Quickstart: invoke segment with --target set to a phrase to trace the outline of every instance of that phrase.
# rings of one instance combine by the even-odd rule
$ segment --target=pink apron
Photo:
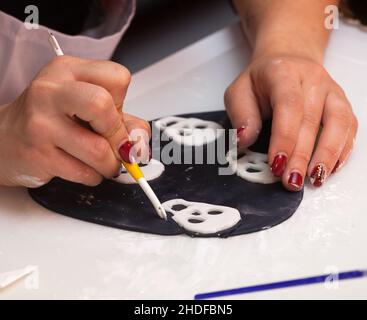
[[[15,18],[0,11],[0,105],[12,102],[15,98],[19,96],[42,67],[55,56],[48,42],[48,30],[52,31],[58,40],[65,54],[86,58],[97,59],[110,59],[116,47],[129,25],[135,12],[136,0],[108,0],[111,2],[103,1],[111,5],[106,14],[105,22],[96,28],[88,30],[77,36],[70,36],[48,28],[41,26],[37,29],[27,30],[23,22]]]

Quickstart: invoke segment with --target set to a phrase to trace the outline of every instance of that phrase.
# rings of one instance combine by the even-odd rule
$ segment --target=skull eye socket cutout
[[[152,159],[145,165],[140,165],[140,169],[141,169],[147,181],[153,180],[161,176],[165,169],[164,165],[159,161],[154,159]],[[124,184],[135,184],[137,183],[126,170],[122,165],[121,172],[121,173],[119,177],[112,179],[115,181]]]
[[[219,124],[215,122],[203,120],[196,118],[170,117],[166,117],[154,122],[154,125],[164,134],[170,138],[175,142],[182,145],[189,146],[199,146],[211,143],[218,139],[223,133],[223,127]]]
[[[238,210],[234,208],[209,204],[197,202],[191,202],[181,199],[174,199],[163,203],[163,206],[167,212],[172,213],[172,218],[178,225],[189,233],[199,235],[219,235],[235,227],[241,220],[241,216]]]
[[[274,177],[269,167],[266,154],[259,153],[248,150],[242,153],[237,155],[237,150],[232,149],[227,154],[227,158],[230,168],[234,172],[240,177],[247,181],[255,183],[268,184],[274,183],[280,181],[280,178]]]
[[[186,208],[187,208],[187,206],[182,204],[175,204],[177,205],[173,205],[171,209],[173,209],[175,211],[180,211]]]
[[[185,118],[172,116],[167,116],[169,117],[162,118],[154,122],[155,127],[161,131],[164,131],[166,128],[176,124],[179,122],[183,121]]]
[[[215,215],[222,214],[222,211],[214,210],[208,211],[208,214],[211,215]]]

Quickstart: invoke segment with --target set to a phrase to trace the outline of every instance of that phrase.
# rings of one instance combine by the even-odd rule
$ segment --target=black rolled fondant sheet
[[[303,191],[294,193],[286,190],[282,187],[281,182],[270,184],[259,184],[246,181],[236,175],[218,175],[218,167],[224,165],[216,164],[175,164],[165,165],[165,170],[161,176],[148,182],[162,202],[178,198],[193,202],[200,202],[236,208],[240,212],[242,220],[236,227],[220,234],[221,238],[250,233],[270,228],[290,218],[295,212],[303,198]],[[191,234],[184,230],[173,221],[171,217],[166,221],[159,218],[145,195],[137,184],[121,184],[112,180],[105,180],[99,185],[95,187],[90,187],[56,178],[38,189],[29,189],[30,196],[42,206],[55,212],[74,218],[103,225],[132,231],[163,235],[176,235],[187,233],[193,236],[201,236],[196,234]],[[217,122],[227,129],[231,127],[225,111],[203,113],[187,114],[181,117],[193,117]],[[264,124],[258,140],[250,149],[257,152],[267,153],[270,131],[270,122]],[[215,234],[209,236],[220,236]]]

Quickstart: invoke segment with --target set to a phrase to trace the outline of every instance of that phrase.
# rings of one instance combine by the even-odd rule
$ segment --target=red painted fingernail
[[[296,172],[292,172],[289,177],[288,182],[289,185],[295,190],[300,190],[302,187],[303,182],[303,178],[300,173]]]
[[[244,131],[245,130],[245,126],[243,126],[237,129],[237,138],[239,139],[242,134]]]
[[[282,176],[286,166],[287,161],[287,157],[285,155],[281,154],[280,154],[275,157],[271,166],[271,170],[274,176],[278,177]]]
[[[336,172],[338,169],[340,165],[340,164],[339,160],[338,160],[335,165],[334,168],[331,173],[333,174],[336,173]]]
[[[133,146],[133,145],[131,141],[128,141],[126,142],[120,146],[119,150],[119,154],[120,154],[122,160],[129,163],[133,162],[131,155],[130,156],[131,149]]]
[[[323,164],[319,164],[317,165],[316,165],[311,174],[310,179],[311,182],[313,186],[317,187],[321,187],[324,182],[326,178],[326,172],[325,168]]]

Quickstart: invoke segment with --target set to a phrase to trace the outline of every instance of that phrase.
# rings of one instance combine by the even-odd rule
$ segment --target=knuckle
[[[115,86],[117,86],[120,88],[126,88],[129,84],[131,80],[131,74],[129,70],[124,66],[118,63],[110,61],[93,61],[92,64],[97,65],[101,68],[104,68],[111,71],[109,75]]]
[[[302,150],[298,150],[294,152],[292,158],[294,158],[295,161],[302,164],[302,165],[307,166],[310,160],[311,156],[312,155],[308,152]]]
[[[87,185],[94,186],[98,185],[102,180],[102,179],[101,175],[96,172],[93,168],[86,166],[81,166],[78,170],[74,170],[73,175],[74,176],[76,181]]]
[[[75,62],[76,58],[71,56],[65,55],[61,56],[54,57],[51,61],[50,60],[49,66],[54,67],[61,68],[59,67],[65,68],[63,67],[68,67]]]
[[[295,92],[290,92],[288,93],[282,94],[282,96],[280,99],[279,104],[284,106],[287,107],[292,108],[293,111],[295,109],[296,111],[303,110],[302,100],[299,94]]]
[[[49,109],[49,103],[45,103],[52,95],[57,89],[57,85],[52,82],[43,80],[34,80],[29,86],[26,90],[25,95],[25,101],[23,110],[24,114],[23,130],[25,131],[27,137],[32,138],[36,137],[40,138],[44,137],[48,137],[50,133],[49,130],[52,130],[52,127],[45,111],[45,110]],[[43,99],[46,95],[47,99]]]
[[[129,70],[125,67],[119,64],[115,63],[114,64],[114,69],[115,71],[118,84],[122,87],[126,87],[130,84],[131,78],[131,74]]]
[[[110,145],[108,142],[108,141],[101,137],[97,137],[94,143],[94,145],[92,149],[92,154],[93,158],[97,161],[102,161],[106,159],[110,150]]]
[[[331,144],[327,144],[329,145],[325,145],[323,149],[327,156],[326,160],[327,159],[330,160],[335,158],[339,156],[340,153],[342,148],[337,146],[338,145]]]
[[[99,180],[100,175],[95,172],[95,170],[86,166],[80,171],[80,176],[81,180],[89,184],[97,183]]]
[[[352,128],[356,131],[358,130],[359,124],[357,117],[353,114],[352,115]]]
[[[293,130],[289,128],[282,127],[277,133],[277,138],[282,145],[287,146],[294,146],[298,137],[298,133]]]
[[[120,117],[116,116],[115,115],[111,113],[108,117],[105,118],[106,132],[102,133],[104,136],[108,138],[113,136],[121,129],[122,125],[122,123]]]
[[[26,91],[26,97],[28,101],[31,101],[38,102],[41,97],[48,96],[58,89],[58,87],[56,83],[43,79],[36,79],[31,82]]]
[[[40,114],[36,113],[32,113],[31,115],[28,115],[24,125],[24,130],[26,135],[30,140],[34,140],[35,138],[39,139],[43,139],[44,137],[48,137],[50,134],[50,126],[48,122],[47,117],[45,117]]]
[[[303,120],[306,125],[311,128],[318,128],[320,124],[320,119],[319,119],[312,114],[310,113],[305,113],[304,116]]]
[[[338,92],[338,90],[335,91],[331,92],[330,92],[328,96],[328,101],[332,109],[333,114],[342,114],[340,115],[350,116],[352,113],[352,109],[350,104],[348,100],[343,92]]]
[[[136,121],[136,125],[137,127],[143,129],[141,130],[145,130],[150,136],[151,130],[150,126],[148,122],[142,119],[137,119]]]
[[[113,101],[111,96],[108,92],[108,91],[103,88],[99,88],[95,90],[94,90],[90,97],[90,103],[92,110],[95,114],[97,116],[101,116],[105,114],[113,105]]]
[[[339,123],[338,124],[339,128],[340,126],[340,130],[348,130],[351,126],[353,122],[353,118],[351,113],[349,112],[335,112],[334,116],[334,120]]]

